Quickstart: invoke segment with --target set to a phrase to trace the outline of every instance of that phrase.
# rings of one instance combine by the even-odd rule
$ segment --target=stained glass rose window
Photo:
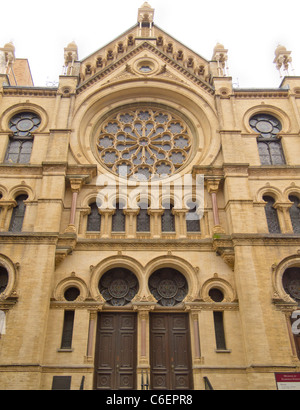
[[[185,165],[191,153],[191,133],[187,124],[177,115],[166,110],[157,109],[153,107],[143,107],[139,108],[124,109],[112,115],[103,123],[97,136],[96,144],[98,157],[101,163],[108,169],[116,174],[124,177],[133,175],[137,175],[139,180],[150,180],[153,175],[166,176],[170,176]]]

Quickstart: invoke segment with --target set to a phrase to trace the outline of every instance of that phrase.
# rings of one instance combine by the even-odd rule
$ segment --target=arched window
[[[291,195],[290,194],[289,199],[293,204],[289,211],[293,228],[294,233],[296,234],[300,234],[300,210],[299,205],[300,207],[300,202],[299,198],[293,195]]]
[[[91,212],[88,217],[87,230],[87,232],[99,232],[101,227],[101,216],[99,213],[98,207],[96,203],[92,203],[91,205],[90,203]]]
[[[256,132],[260,134],[257,140],[258,147],[260,159],[262,165],[280,165],[285,164],[285,160],[283,151],[280,139],[277,134],[281,131],[282,127],[280,121],[276,118],[271,115],[267,114],[257,114],[250,119],[250,125],[252,129]]]
[[[281,231],[277,213],[277,211],[274,207],[275,201],[271,196],[264,196],[263,199],[267,203],[265,207],[265,210],[268,227],[269,233],[281,233]]]
[[[112,232],[125,232],[125,215],[123,211],[123,207],[121,203],[117,203],[114,215],[112,217]]]
[[[31,112],[24,112],[14,115],[8,124],[13,134],[10,138],[8,147],[5,158],[5,163],[29,163],[31,155],[33,144],[33,137],[32,132],[36,130],[40,126],[41,121],[39,116]]]
[[[197,204],[194,203],[194,202],[190,202],[186,205],[189,209],[188,213],[186,215],[186,220],[187,232],[201,232],[200,221],[199,215],[197,213]]]
[[[162,216],[162,221],[161,219],[162,225],[162,232],[175,232],[175,218],[172,211],[173,209],[173,205],[168,206],[170,207],[166,207]]]
[[[148,213],[148,204],[147,202],[143,202],[139,204],[140,209],[139,212],[139,213],[137,216],[137,232],[150,232],[150,216]]]
[[[10,232],[21,232],[22,230],[23,223],[26,209],[26,204],[25,206],[24,201],[26,201],[28,197],[27,195],[19,195],[16,199],[17,205],[13,210],[12,216],[9,229]]]

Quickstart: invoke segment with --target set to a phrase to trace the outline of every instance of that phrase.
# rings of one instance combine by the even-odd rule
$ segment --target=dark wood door
[[[150,320],[150,325],[151,375],[151,388],[157,390],[185,390],[193,388],[193,383],[191,367],[191,361],[190,338],[188,314],[152,314]]]
[[[98,318],[97,333],[97,339],[95,361],[95,389],[100,390],[106,390],[111,389],[118,390],[127,390],[136,389],[136,367],[137,347],[136,314],[127,313],[100,313]]]

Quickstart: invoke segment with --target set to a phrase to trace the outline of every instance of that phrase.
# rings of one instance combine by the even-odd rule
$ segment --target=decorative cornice
[[[38,97],[56,97],[58,89],[56,88],[49,88],[45,87],[41,88],[37,87],[32,87],[4,86],[3,89],[3,95],[6,96],[17,96]]]

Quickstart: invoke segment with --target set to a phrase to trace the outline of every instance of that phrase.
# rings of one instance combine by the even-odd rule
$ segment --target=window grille
[[[172,212],[173,206],[172,208],[172,205],[170,209],[165,209],[163,214],[162,217],[162,232],[175,232],[175,217]]]
[[[17,205],[13,210],[11,221],[9,229],[10,232],[21,232],[22,230],[23,223],[26,209],[26,204],[25,206],[24,201],[28,198],[27,195],[21,195],[16,198]]]
[[[267,202],[265,209],[266,216],[268,227],[269,233],[281,233],[281,232],[277,211],[274,207],[275,201],[272,197],[268,196],[263,196],[263,200]]]
[[[101,227],[101,216],[99,213],[98,207],[96,203],[92,203],[90,206],[91,210],[91,212],[88,216],[87,231],[90,232],[99,232]]]
[[[137,232],[150,232],[150,216],[148,213],[147,205],[141,205],[139,212],[139,213],[137,216]]]
[[[300,210],[299,205],[300,207],[300,201],[298,197],[294,196],[290,195],[292,196],[289,196],[289,200],[294,203],[293,204],[289,211],[293,228],[294,233],[296,234],[300,234]]]
[[[196,205],[191,203],[186,205],[189,207],[189,211],[186,215],[186,222],[187,232],[201,232],[200,222],[199,215],[196,213],[197,209]]]
[[[126,218],[122,208],[121,204],[118,203],[116,206],[115,212],[113,216],[112,217],[112,232],[125,232],[125,218]]]

